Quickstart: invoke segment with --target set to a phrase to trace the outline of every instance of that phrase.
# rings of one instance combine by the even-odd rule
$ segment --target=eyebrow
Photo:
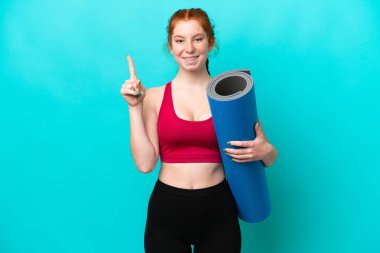
[[[200,35],[204,36],[204,34],[200,33],[197,34],[192,37],[195,37]],[[172,37],[179,37],[184,38],[184,36],[179,35],[175,35]]]

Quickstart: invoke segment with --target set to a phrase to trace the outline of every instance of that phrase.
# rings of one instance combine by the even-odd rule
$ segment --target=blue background
[[[79,0],[51,1],[43,0],[13,1],[0,2],[0,97],[1,115],[0,150],[0,253],[87,252],[143,252],[143,237],[148,200],[160,167],[149,174],[142,174],[134,166],[129,145],[129,123],[128,106],[119,93],[122,84],[129,76],[126,54],[130,54],[134,60],[138,76],[147,88],[163,85],[174,77],[178,66],[165,48],[167,19],[179,8],[200,7],[206,10],[214,23],[219,52],[210,55],[210,69],[213,76],[227,70],[250,68],[254,79],[260,121],[269,139],[279,150],[279,158],[275,165],[266,170],[273,210],[270,218],[259,224],[241,223],[243,239],[243,252],[301,253],[326,252],[380,252],[378,229],[380,225],[379,143],[380,45],[380,4],[376,1],[353,0],[285,1],[101,1]]]

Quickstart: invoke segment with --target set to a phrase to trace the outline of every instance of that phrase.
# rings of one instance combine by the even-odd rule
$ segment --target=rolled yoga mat
[[[239,218],[247,222],[253,223],[262,221],[269,216],[271,210],[271,206],[265,173],[265,168],[262,161],[257,161],[240,163],[231,161],[231,157],[225,154],[223,148],[239,148],[227,144],[228,141],[245,140],[252,140],[256,137],[255,128],[258,118],[255,95],[252,78],[249,70],[235,70],[220,74],[211,80],[207,88],[207,94],[213,119],[214,126],[227,179],[239,211]]]

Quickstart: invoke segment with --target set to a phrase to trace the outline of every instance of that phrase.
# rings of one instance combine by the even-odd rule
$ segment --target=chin
[[[182,64],[181,67],[185,70],[190,71],[194,71],[194,72],[198,71],[202,69],[202,66],[206,67],[205,66],[205,62],[203,65],[200,63],[199,63],[195,65],[188,65]]]
[[[198,66],[196,66],[192,67],[194,66],[190,67],[186,66],[187,67],[181,67],[185,70],[191,72],[198,72],[201,68]]]

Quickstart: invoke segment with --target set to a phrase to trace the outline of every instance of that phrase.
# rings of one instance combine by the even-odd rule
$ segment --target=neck
[[[200,88],[206,88],[208,84],[208,83],[211,79],[210,75],[208,73],[206,68],[202,68],[201,70],[197,71],[187,71],[180,68],[177,75],[176,76],[173,80],[174,81],[180,83],[182,87],[191,88],[197,87]]]

